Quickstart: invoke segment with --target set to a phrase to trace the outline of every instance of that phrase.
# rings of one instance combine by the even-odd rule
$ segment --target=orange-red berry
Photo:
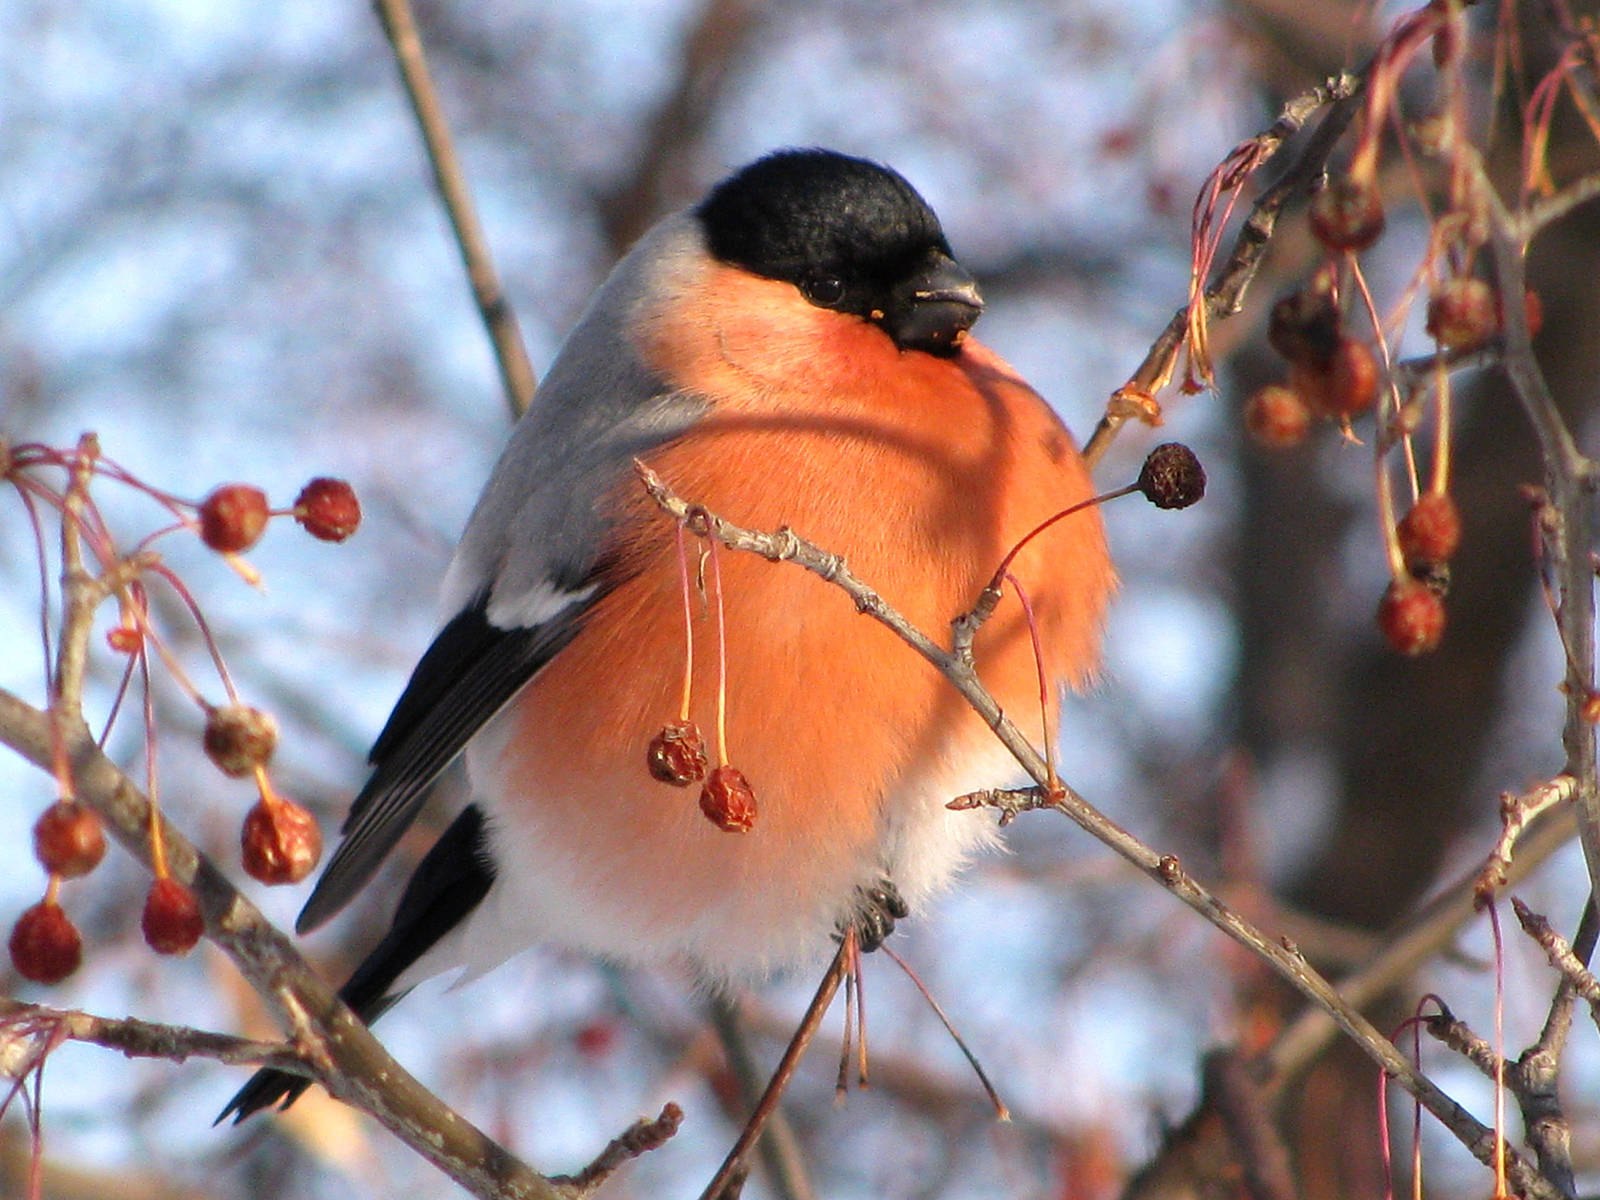
[[[730,765],[722,765],[710,772],[700,793],[699,802],[702,811],[721,831],[733,833],[746,833],[753,827],[756,814],[756,803],[753,790],[743,773]]]
[[[1380,374],[1377,360],[1365,343],[1353,338],[1340,338],[1329,358],[1323,364],[1293,363],[1290,370],[1290,384],[1312,407],[1327,416],[1338,419],[1350,419],[1371,409],[1377,401]]]
[[[243,777],[269,762],[277,743],[278,734],[275,720],[263,710],[241,704],[227,704],[208,710],[203,739],[205,752],[219,769],[232,777]]]
[[[77,971],[82,959],[82,938],[62,908],[52,900],[44,900],[25,911],[14,925],[9,941],[9,951],[14,967],[23,977],[39,984],[56,984]]]
[[[1361,251],[1371,246],[1382,234],[1385,224],[1384,210],[1377,188],[1369,181],[1346,177],[1332,181],[1314,196],[1310,204],[1309,219],[1313,233],[1324,246],[1333,251]]]
[[[58,800],[45,810],[36,822],[33,831],[33,842],[36,858],[46,870],[63,878],[76,878],[87,874],[99,864],[107,850],[101,819],[95,811],[77,800]]]
[[[203,931],[203,920],[197,898],[191,889],[171,877],[154,879],[147,895],[141,922],[143,935],[148,945],[160,955],[184,955],[196,945]]]
[[[1271,384],[1258,389],[1246,404],[1244,416],[1247,431],[1261,445],[1273,448],[1286,448],[1300,443],[1308,433],[1311,421],[1311,413],[1305,402],[1293,388],[1279,384]]]
[[[1452,349],[1470,349],[1481,345],[1496,333],[1499,327],[1499,308],[1494,290],[1484,280],[1469,277],[1448,279],[1442,282],[1429,298],[1426,314],[1426,330],[1441,346]]]
[[[247,484],[228,484],[217,488],[205,498],[198,510],[201,538],[208,547],[223,553],[240,553],[254,545],[262,535],[270,515],[267,497],[261,489]]]
[[[1425,584],[1412,579],[1393,581],[1386,590],[1378,608],[1377,623],[1384,637],[1397,652],[1409,656],[1416,656],[1436,649],[1442,638],[1446,620],[1443,602],[1436,592]]]
[[[324,541],[341,542],[353,534],[360,524],[362,513],[358,499],[350,484],[340,479],[316,477],[307,484],[296,499],[293,511],[296,521],[314,537]]]
[[[647,753],[647,763],[651,776],[659,781],[681,787],[703,780],[706,776],[709,764],[703,741],[697,725],[691,721],[668,723],[650,742]]]
[[[275,796],[270,799],[263,798],[247,814],[241,832],[242,861],[246,872],[259,881],[270,885],[297,883],[307,877],[320,859],[322,844],[320,830],[312,814],[297,803]]]
[[[1446,493],[1429,492],[1422,495],[1397,526],[1397,534],[1402,551],[1408,562],[1441,563],[1451,560],[1459,547],[1461,531],[1459,511],[1452,498]]]

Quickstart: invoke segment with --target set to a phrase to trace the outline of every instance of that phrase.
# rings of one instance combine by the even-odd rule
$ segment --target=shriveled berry
[[[1290,385],[1316,410],[1334,419],[1350,419],[1371,409],[1376,404],[1379,382],[1379,370],[1376,358],[1364,342],[1348,337],[1340,339],[1329,359],[1321,366],[1296,363],[1291,366]]]
[[[209,709],[203,737],[205,752],[219,769],[232,777],[243,777],[269,762],[277,744],[278,734],[276,723],[270,714],[248,705],[230,704]]]
[[[1135,486],[1155,506],[1165,509],[1182,509],[1197,502],[1205,495],[1206,473],[1192,450],[1182,443],[1172,442],[1157,446],[1148,454]]]
[[[651,775],[658,781],[682,787],[705,779],[709,765],[704,743],[697,725],[691,721],[669,723],[651,740],[647,753],[647,763]]]
[[[1369,181],[1346,177],[1332,181],[1314,196],[1310,204],[1309,219],[1312,232],[1324,246],[1333,251],[1362,251],[1375,243],[1383,232],[1385,219],[1381,198],[1376,187]]]
[[[322,843],[320,830],[312,814],[302,806],[278,796],[260,800],[247,814],[241,832],[242,863],[246,872],[259,881],[271,885],[297,883],[307,877],[320,859]]]
[[[95,811],[78,800],[57,800],[40,815],[33,828],[33,842],[36,858],[46,870],[63,878],[76,878],[87,874],[99,864],[107,849],[101,818]]]
[[[1269,318],[1267,337],[1272,347],[1290,363],[1321,367],[1330,359],[1342,336],[1342,317],[1329,289],[1314,285],[1282,297],[1274,305]]]
[[[358,499],[351,485],[343,480],[318,476],[307,484],[297,498],[293,510],[296,521],[314,537],[324,541],[342,542],[354,533],[360,524],[362,513]]]
[[[1271,384],[1258,389],[1247,402],[1244,415],[1247,431],[1259,444],[1272,448],[1285,448],[1298,444],[1305,438],[1311,424],[1311,412],[1302,398],[1293,388],[1279,384]]]
[[[1426,330],[1441,346],[1452,349],[1469,349],[1481,345],[1494,335],[1499,326],[1499,309],[1495,292],[1485,280],[1470,277],[1448,279],[1442,282],[1429,298],[1426,315]]]
[[[1446,620],[1443,602],[1436,592],[1425,584],[1412,579],[1394,581],[1387,588],[1378,608],[1377,621],[1380,630],[1393,649],[1404,655],[1415,656],[1435,650],[1442,639]]]
[[[9,950],[13,965],[23,977],[40,984],[56,984],[77,971],[82,959],[82,938],[62,908],[52,900],[44,900],[28,909],[19,917],[10,935]]]
[[[745,833],[752,828],[756,815],[756,803],[753,790],[743,773],[730,765],[723,765],[712,770],[706,780],[699,797],[700,807],[705,816],[724,832]]]
[[[203,921],[197,897],[189,888],[170,876],[153,880],[142,914],[141,927],[146,943],[160,955],[184,955],[196,945],[203,931]]]
[[[208,547],[223,553],[240,553],[254,545],[262,535],[270,515],[267,497],[262,490],[251,485],[235,483],[221,486],[207,496],[198,509],[201,538]]]
[[[1453,499],[1446,493],[1429,492],[1422,495],[1397,526],[1397,535],[1402,551],[1408,562],[1442,563],[1451,560],[1459,547],[1461,530],[1459,511]]]

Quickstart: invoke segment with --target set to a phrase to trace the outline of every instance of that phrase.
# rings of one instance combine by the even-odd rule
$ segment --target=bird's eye
[[[835,307],[843,301],[846,287],[841,279],[831,276],[817,276],[805,280],[801,286],[802,292],[811,303],[820,307]]]

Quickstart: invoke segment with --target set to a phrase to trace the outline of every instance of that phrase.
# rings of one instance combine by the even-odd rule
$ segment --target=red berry
[[[321,834],[314,817],[302,806],[274,795],[271,799],[264,797],[247,814],[241,833],[242,861],[246,872],[259,881],[271,885],[300,882],[314,869],[321,855]]]
[[[669,723],[652,739],[647,752],[647,763],[651,776],[659,781],[677,786],[685,786],[704,779],[708,769],[708,760],[701,735],[696,724],[691,721]]]
[[[171,877],[154,879],[148,892],[142,916],[141,926],[146,943],[160,955],[184,955],[196,945],[203,931],[203,922],[197,897],[190,889]]]
[[[296,521],[313,536],[323,541],[342,542],[355,532],[361,521],[361,508],[353,488],[346,481],[325,477],[311,479],[297,498],[293,510]]]
[[[1380,602],[1377,614],[1377,623],[1385,638],[1396,651],[1407,656],[1416,656],[1436,649],[1442,638],[1446,619],[1442,599],[1430,588],[1417,580],[1407,579],[1391,583]]]
[[[1291,365],[1290,384],[1310,405],[1327,416],[1339,419],[1349,419],[1364,413],[1375,405],[1378,396],[1379,370],[1376,358],[1366,344],[1353,338],[1340,338],[1328,360],[1321,366],[1297,362]]]
[[[1381,199],[1375,186],[1370,182],[1347,177],[1332,181],[1314,196],[1310,205],[1309,220],[1313,233],[1324,246],[1333,251],[1361,251],[1371,246],[1383,232],[1385,220]]]
[[[47,899],[26,910],[18,919],[10,936],[9,949],[13,965],[23,977],[40,984],[56,984],[77,971],[82,959],[82,941],[78,932],[59,904]]]
[[[699,803],[702,811],[721,831],[733,833],[746,833],[752,828],[756,815],[756,803],[753,790],[742,772],[729,765],[722,765],[710,772],[700,794]]]
[[[1481,345],[1494,335],[1499,326],[1499,310],[1495,293],[1486,281],[1475,278],[1453,278],[1443,281],[1430,297],[1427,305],[1426,330],[1443,347],[1454,349],[1469,349]]]
[[[270,513],[266,495],[261,489],[247,484],[228,484],[215,489],[201,504],[198,511],[201,537],[207,546],[221,553],[239,553],[250,548],[258,541],[266,526]]]
[[[33,831],[33,841],[36,858],[46,870],[63,878],[77,878],[91,872],[105,856],[106,844],[101,819],[95,811],[77,800],[58,800],[43,812],[36,822]]]
[[[574,1035],[575,1046],[579,1053],[588,1058],[596,1058],[604,1056],[614,1048],[619,1036],[615,1022],[607,1020],[595,1020],[582,1025]]]
[[[1296,390],[1283,385],[1273,384],[1258,389],[1246,404],[1244,417],[1247,430],[1258,443],[1271,448],[1286,448],[1297,444],[1305,438],[1311,424],[1311,412]]]
[[[1402,551],[1408,562],[1443,563],[1453,558],[1459,546],[1461,530],[1459,513],[1453,499],[1446,493],[1429,492],[1420,496],[1412,508],[1398,524],[1397,533]]]
[[[276,723],[269,713],[247,705],[230,704],[213,708],[208,711],[203,740],[205,751],[217,767],[227,775],[241,777],[251,774],[257,767],[266,765],[274,752],[278,736]]]

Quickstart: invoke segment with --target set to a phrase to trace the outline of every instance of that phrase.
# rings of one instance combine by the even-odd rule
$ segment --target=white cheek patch
[[[542,583],[518,593],[504,594],[498,588],[491,596],[486,612],[489,622],[499,629],[508,630],[537,627],[588,600],[598,588],[594,584],[575,590],[561,590],[549,584]]]

